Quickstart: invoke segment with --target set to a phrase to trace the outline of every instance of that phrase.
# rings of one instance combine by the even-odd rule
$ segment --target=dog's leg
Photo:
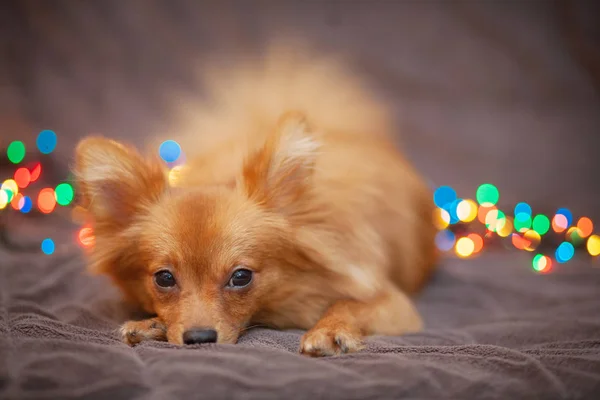
[[[377,334],[384,335],[395,335],[422,330],[422,320],[408,296],[395,288],[388,288],[385,292],[369,301],[361,302],[354,300],[340,300],[334,303],[325,313],[315,326],[302,337],[300,349],[300,353],[314,357],[335,355],[359,351],[362,347],[362,336]]]
[[[131,346],[135,345],[143,341],[150,340],[167,341],[167,327],[158,317],[149,319],[138,321],[129,321],[122,325],[120,329],[121,338],[126,343]]]

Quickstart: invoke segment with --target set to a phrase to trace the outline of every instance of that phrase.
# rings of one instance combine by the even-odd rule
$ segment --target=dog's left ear
[[[288,113],[281,118],[274,133],[267,140],[264,146],[249,157],[244,166],[242,184],[248,196],[270,208],[274,209],[289,216],[299,212],[298,203],[302,201],[310,189],[310,179],[314,169],[319,147],[319,143],[311,132],[310,127],[304,115],[299,113]]]

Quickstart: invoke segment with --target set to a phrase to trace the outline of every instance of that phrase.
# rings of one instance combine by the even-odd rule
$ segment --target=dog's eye
[[[156,284],[160,287],[164,288],[168,288],[173,287],[176,283],[175,279],[172,273],[168,271],[164,270],[156,273],[155,272],[154,279]]]
[[[247,286],[252,280],[253,273],[249,270],[245,269],[239,269],[234,271],[227,285],[229,287],[235,288],[239,288]]]

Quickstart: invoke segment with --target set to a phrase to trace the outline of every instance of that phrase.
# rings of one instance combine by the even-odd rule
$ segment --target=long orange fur
[[[306,52],[279,45],[260,63],[239,64],[216,75],[208,75],[209,100],[203,102],[185,101],[184,119],[193,133],[180,138],[189,160],[175,181],[169,181],[164,167],[156,157],[145,157],[130,146],[99,137],[85,138],[77,147],[75,168],[83,206],[88,209],[97,241],[89,257],[92,270],[109,275],[130,302],[157,316],[149,320],[128,322],[122,326],[123,339],[131,345],[152,338],[182,344],[184,332],[199,326],[216,330],[219,343],[235,343],[246,328],[255,325],[308,330],[301,340],[300,352],[312,356],[332,355],[360,350],[364,335],[394,335],[421,330],[422,322],[409,297],[423,287],[435,264],[432,196],[423,181],[394,144],[395,127],[385,106],[335,60],[317,58]],[[230,290],[226,285],[235,267],[243,266],[253,272],[252,282],[242,290]],[[165,269],[172,273],[177,285],[167,291],[156,286],[154,273]]]

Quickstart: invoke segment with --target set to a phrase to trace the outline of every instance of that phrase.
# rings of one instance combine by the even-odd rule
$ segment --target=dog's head
[[[129,300],[158,315],[167,324],[169,341],[173,343],[215,341],[222,343],[234,343],[243,329],[257,314],[288,293],[290,286],[298,283],[300,271],[308,264],[306,255],[294,245],[294,226],[309,210],[310,180],[316,156],[317,143],[300,116],[293,115],[284,118],[259,150],[249,154],[238,174],[227,184],[182,188],[171,187],[167,179],[165,167],[158,159],[144,157],[131,147],[103,138],[86,138],[77,147],[75,169],[82,203],[92,217],[96,240],[91,256],[91,264],[96,271],[109,275]]]

